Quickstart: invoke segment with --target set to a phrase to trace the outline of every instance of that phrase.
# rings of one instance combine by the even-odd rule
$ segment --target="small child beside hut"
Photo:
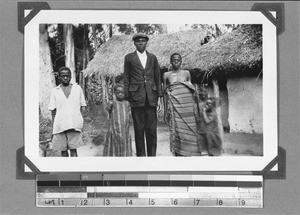
[[[108,114],[109,112],[110,123],[108,131],[106,135],[106,138],[104,146],[103,156],[119,157],[128,156],[132,156],[132,152],[131,137],[129,132],[130,120],[129,115],[130,117],[130,105],[128,101],[125,101],[125,89],[124,85],[120,84],[116,84],[114,87],[115,100],[108,102],[107,108]]]
[[[205,134],[207,146],[207,151],[208,149],[209,156],[216,156],[220,155],[221,151],[221,144],[222,142],[218,132],[218,120],[216,110],[216,102],[214,98],[207,98],[205,102],[205,106],[203,107],[202,108],[202,113],[203,119],[205,123]]]

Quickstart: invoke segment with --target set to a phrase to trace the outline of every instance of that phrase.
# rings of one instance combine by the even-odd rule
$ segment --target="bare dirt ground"
[[[83,157],[89,157],[102,156],[103,152],[105,137],[106,132],[108,128],[108,118],[105,112],[102,111],[86,116],[84,122],[83,137],[84,145],[78,148],[78,156]],[[223,147],[221,156],[263,156],[263,134],[233,133],[225,133],[224,138]],[[158,124],[157,132],[158,134],[158,141],[157,156],[173,156],[170,151],[169,134],[169,128],[161,119]],[[135,156],[135,146],[133,126],[130,126],[130,132],[132,139],[132,143],[133,153]],[[47,152],[47,156],[60,156],[60,152],[51,150]],[[45,129],[49,133],[51,130],[50,125]]]
[[[225,133],[224,138],[223,148],[221,156],[263,156],[263,135],[261,134],[232,133]],[[157,156],[173,156],[170,151],[169,130],[167,126],[158,125],[158,141]],[[103,152],[103,144],[98,145],[91,143],[88,144],[79,148],[78,153],[79,156],[102,156]],[[133,154],[135,154],[135,150],[134,133],[133,129],[131,126],[130,133],[132,137],[132,142]]]

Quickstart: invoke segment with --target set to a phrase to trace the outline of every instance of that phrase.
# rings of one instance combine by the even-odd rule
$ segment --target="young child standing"
[[[207,142],[207,147],[209,155],[209,156],[213,156],[220,155],[221,151],[221,139],[218,133],[218,125],[216,109],[216,103],[214,99],[210,98],[206,99],[206,104],[202,111],[204,121],[206,125],[205,132],[205,134]]]
[[[69,155],[68,150],[70,150],[71,157],[77,157],[77,148],[83,144],[82,135],[83,123],[83,119],[81,111],[85,111],[86,102],[81,88],[78,84],[74,83],[70,83],[71,77],[71,70],[67,67],[63,67],[59,69],[58,73],[61,84],[54,88],[51,92],[49,108],[51,110],[53,123],[53,136],[52,141],[54,149],[61,152],[61,157],[68,157]]]
[[[125,90],[124,85],[120,84],[116,84],[114,88],[114,92],[116,100],[108,103],[107,111],[109,112],[110,123],[108,131],[106,137],[103,155],[106,156],[114,156],[118,157],[125,156],[132,156],[131,135],[130,137],[129,128],[130,123],[129,118],[130,110],[130,106],[129,102],[124,100],[125,98]]]

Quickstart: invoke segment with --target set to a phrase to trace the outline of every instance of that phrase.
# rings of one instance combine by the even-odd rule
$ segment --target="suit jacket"
[[[124,77],[125,93],[125,97],[130,103],[131,107],[141,107],[145,105],[146,97],[147,96],[150,106],[157,106],[158,98],[162,96],[162,90],[161,81],[160,68],[156,56],[150,53],[146,52],[147,56],[147,60],[146,65],[144,69],[137,54],[137,50],[133,53],[130,53],[125,56],[124,63]]]

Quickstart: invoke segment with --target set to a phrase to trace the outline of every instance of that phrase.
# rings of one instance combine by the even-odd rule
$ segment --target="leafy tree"
[[[216,38],[222,35],[235,29],[240,25],[236,24],[220,24],[222,25],[216,24],[212,25],[206,24],[192,24],[190,27],[193,29],[200,29],[198,28],[205,30],[211,35],[215,38]],[[187,27],[189,26],[187,25],[186,25]]]
[[[135,24],[134,26],[136,30],[135,31],[135,32],[139,32],[144,33],[150,35],[155,34],[166,33],[166,26],[161,24]]]
[[[121,33],[128,35],[132,34],[134,33],[134,29],[132,25],[130,24],[116,24],[117,28],[118,26],[118,31]]]
[[[59,84],[59,80],[57,78],[57,72],[59,69],[61,67],[65,65],[65,49],[64,42],[63,29],[63,25],[61,24],[51,24],[48,29],[49,33],[49,38],[48,38],[50,50],[51,52],[51,56],[53,67],[54,74],[56,78],[56,84]]]

